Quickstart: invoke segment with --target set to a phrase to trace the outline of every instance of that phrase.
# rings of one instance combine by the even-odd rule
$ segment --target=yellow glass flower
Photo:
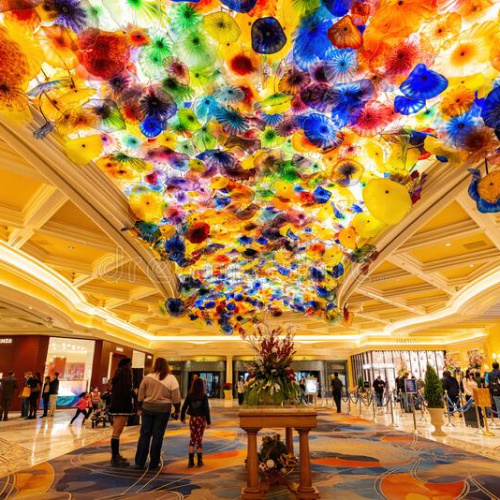
[[[90,135],[85,137],[69,140],[64,144],[64,150],[69,159],[78,165],[84,165],[100,156],[103,147],[100,135]]]
[[[207,33],[221,44],[224,44],[234,42],[241,36],[241,29],[233,18],[228,13],[221,11],[206,15],[203,19],[203,27]]]
[[[130,206],[132,211],[138,220],[154,223],[158,223],[162,218],[165,204],[161,193],[144,187],[138,187],[133,190],[130,196]]]

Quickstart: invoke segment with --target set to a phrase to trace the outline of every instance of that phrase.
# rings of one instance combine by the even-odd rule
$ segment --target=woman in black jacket
[[[119,363],[114,376],[111,380],[111,403],[109,412],[113,417],[113,432],[111,440],[111,450],[112,454],[111,465],[117,467],[129,467],[129,462],[119,453],[119,443],[120,437],[129,417],[134,414],[133,407],[133,399],[135,392],[133,387],[132,360],[129,358],[122,358]]]
[[[205,387],[203,379],[197,377],[193,382],[190,390],[181,410],[181,420],[184,424],[186,412],[190,417],[190,431],[189,458],[188,467],[194,467],[194,452],[196,447],[198,462],[198,467],[203,466],[202,453],[202,445],[204,430],[211,425],[210,412],[208,398],[205,392]]]
[[[31,390],[29,398],[29,415],[26,419],[35,419],[39,402],[40,395],[42,382],[41,379],[41,374],[38,372],[28,380],[27,383]]]

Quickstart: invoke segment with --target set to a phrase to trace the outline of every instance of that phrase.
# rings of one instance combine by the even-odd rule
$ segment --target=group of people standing
[[[24,384],[21,389],[20,396],[22,400],[21,416],[28,420],[36,418],[40,400],[41,397],[43,404],[43,413],[42,418],[47,417],[53,417],[56,409],[56,401],[59,390],[59,375],[56,371],[52,377],[46,376],[42,383],[42,375],[38,372],[34,372],[28,371],[24,373]],[[7,377],[0,379],[1,401],[1,407],[0,420],[7,421],[10,409],[15,396],[15,392],[20,386],[14,371],[10,371]]]
[[[196,450],[198,467],[203,466],[202,448],[204,431],[211,424],[209,403],[203,380],[199,378],[194,379],[188,395],[181,409],[181,397],[178,381],[170,372],[168,362],[160,357],[155,360],[153,371],[145,376],[138,387],[133,387],[132,362],[130,358],[121,359],[116,371],[108,386],[111,396],[110,413],[113,417],[113,430],[111,440],[111,465],[115,467],[129,467],[129,461],[120,454],[120,437],[129,417],[134,414],[133,400],[136,395],[142,419],[139,439],[135,456],[135,468],[144,469],[149,456],[149,470],[159,469],[164,435],[170,418],[185,422],[186,414],[190,416],[190,434],[188,467],[194,467],[194,455]]]

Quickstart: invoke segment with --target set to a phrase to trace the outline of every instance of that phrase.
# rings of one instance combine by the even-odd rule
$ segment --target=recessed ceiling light
[[[68,249],[73,250],[75,250],[75,247],[73,246],[68,246]]]
[[[472,268],[476,266],[474,264],[470,264],[470,265],[468,266]]]
[[[448,247],[451,246],[451,242],[450,244],[449,242],[444,245]]]

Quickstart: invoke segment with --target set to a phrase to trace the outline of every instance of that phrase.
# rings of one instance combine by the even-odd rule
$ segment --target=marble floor
[[[51,459],[89,445],[111,435],[111,428],[105,428],[92,429],[81,425],[81,416],[75,426],[69,427],[69,422],[74,413],[72,410],[59,410],[54,418],[38,418],[34,420],[23,420],[18,413],[12,411],[7,422],[0,422],[0,476],[20,470]]]
[[[81,419],[72,427],[67,426],[73,414],[72,410],[59,410],[54,418],[38,419],[34,421],[26,421],[13,412],[8,422],[0,422],[0,477],[52,459],[99,441],[110,436],[111,429],[82,427]],[[477,429],[465,427],[463,419],[453,418],[454,426],[449,426],[442,429],[449,435],[444,438],[432,438],[429,417],[417,412],[417,430],[419,436],[437,441],[441,443],[490,458],[500,460],[500,428],[491,427],[494,437],[483,436]],[[369,420],[373,420],[380,424],[390,426],[392,422],[391,415],[382,409],[378,409],[375,419],[371,408],[362,407],[361,415],[358,406],[351,405],[351,414]],[[395,428],[408,432],[413,432],[413,419],[411,414],[402,414],[395,410]],[[221,400],[213,400],[210,405],[217,407],[237,406],[237,401],[229,402]],[[331,408],[331,400],[319,400],[318,408]],[[348,408],[347,404],[343,403],[343,411],[347,412]]]

